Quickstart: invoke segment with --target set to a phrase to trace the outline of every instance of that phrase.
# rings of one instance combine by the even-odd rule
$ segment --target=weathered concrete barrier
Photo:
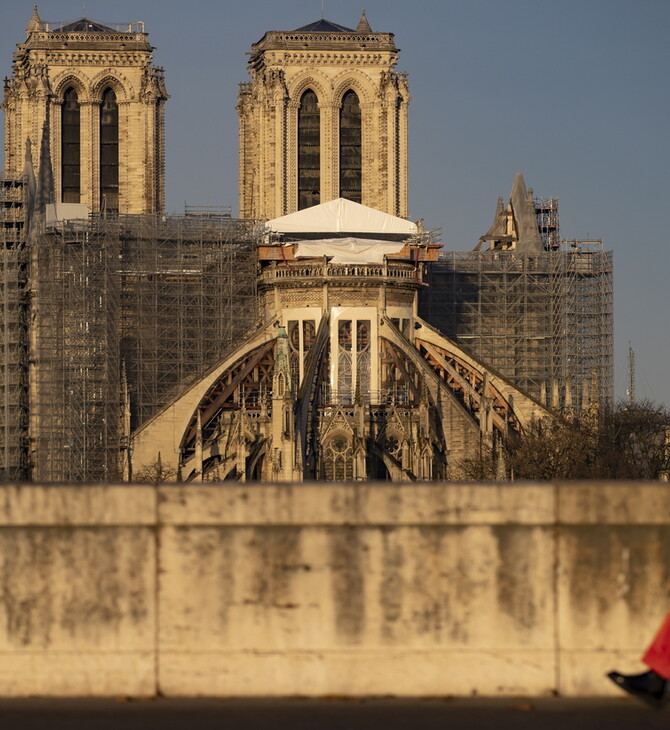
[[[157,566],[156,543],[156,495],[153,487],[85,486],[39,486],[0,487],[0,695],[73,695],[154,694],[156,685],[156,588]]]
[[[25,486],[0,488],[0,695],[330,695],[494,695],[531,694],[599,695],[613,692],[602,675],[614,666],[635,671],[641,652],[670,606],[670,485],[613,482],[569,484],[340,484],[175,486]]]

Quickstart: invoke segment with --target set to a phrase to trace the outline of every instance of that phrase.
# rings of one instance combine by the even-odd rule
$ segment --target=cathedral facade
[[[588,283],[602,274],[593,256],[562,257],[541,236],[531,195],[518,177],[507,209],[499,204],[494,224],[474,252],[467,252],[465,276],[452,276],[432,234],[407,218],[407,78],[395,70],[398,54],[392,33],[373,32],[364,13],[355,30],[323,19],[290,31],[269,31],[251,48],[250,79],[240,90],[240,216],[163,216],[163,105],[167,98],[161,70],[151,64],[151,46],[141,24],[117,29],[86,20],[48,28],[34,11],[4,94],[6,169],[1,187],[4,243],[0,399],[0,468],[6,478],[51,481],[145,480],[158,481],[444,480],[460,477],[463,463],[520,438],[529,422],[547,415],[547,391],[555,408],[571,400],[570,375],[580,357],[563,356],[571,371],[550,370],[570,336],[552,291],[565,291],[566,273]],[[495,286],[485,288],[482,271],[524,297],[501,299]],[[476,340],[487,343],[487,359],[468,346]],[[585,358],[578,373],[590,382],[592,368]]]
[[[436,248],[415,224],[343,199],[339,199],[268,222],[268,237],[256,247],[260,269],[258,285],[261,326],[216,369],[185,392],[133,435],[132,469],[141,469],[161,458],[162,465],[184,480],[228,479],[273,481],[390,479],[395,481],[438,480],[457,477],[463,461],[508,439],[521,438],[524,424],[546,413],[545,408],[432,328],[418,313],[418,297],[427,264],[436,259]],[[320,226],[339,231],[340,237],[307,232]]]
[[[406,77],[394,71],[398,53],[391,33],[373,33],[364,13],[355,30],[324,20],[289,31],[270,31],[252,47],[249,64],[252,81],[240,91],[240,207],[242,216],[267,219],[263,240],[257,245],[260,328],[208,377],[194,386],[134,435],[131,469],[144,469],[161,454],[161,464],[184,480],[223,479],[276,481],[389,479],[399,481],[446,479],[457,475],[462,462],[499,441],[521,437],[524,423],[545,413],[543,407],[441,335],[420,317],[418,304],[426,267],[437,260],[437,247],[419,225],[406,220],[407,110],[409,95]]]

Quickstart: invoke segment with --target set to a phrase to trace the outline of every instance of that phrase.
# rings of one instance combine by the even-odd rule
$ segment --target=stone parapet
[[[615,691],[603,675],[615,666],[631,672],[670,604],[670,486],[658,483],[583,483],[409,484],[322,483],[195,486],[9,486],[0,488],[0,544],[5,557],[0,570],[0,696],[55,695],[383,695],[605,695]]]

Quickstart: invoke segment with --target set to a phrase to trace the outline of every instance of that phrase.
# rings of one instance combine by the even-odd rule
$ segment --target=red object
[[[665,679],[670,681],[670,613],[668,613],[656,636],[641,660],[654,671]]]

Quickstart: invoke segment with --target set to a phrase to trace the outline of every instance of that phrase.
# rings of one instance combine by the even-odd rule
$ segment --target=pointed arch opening
[[[77,91],[72,87],[68,87],[64,93],[61,114],[61,201],[65,203],[79,203],[81,194],[81,177],[80,170],[81,146],[80,141],[81,137],[80,106]]]
[[[112,88],[108,88],[103,92],[100,113],[100,206],[101,212],[112,214],[119,213],[119,121],[118,106],[115,92]]]
[[[339,432],[332,435],[324,444],[323,451],[322,477],[327,481],[351,481],[353,478],[354,455],[353,450],[353,445],[349,436],[344,433]]]
[[[302,210],[320,203],[320,189],[321,185],[320,174],[320,112],[316,93],[309,88],[301,96],[298,114],[298,209]]]
[[[359,97],[353,90],[350,89],[344,93],[340,110],[340,140],[339,149],[340,171],[340,196],[358,203],[362,203],[362,126],[361,109]]]

